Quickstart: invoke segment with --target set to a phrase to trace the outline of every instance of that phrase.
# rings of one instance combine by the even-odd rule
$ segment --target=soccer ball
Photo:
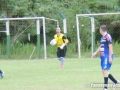
[[[57,41],[54,39],[53,38],[50,42],[51,45],[56,45]]]

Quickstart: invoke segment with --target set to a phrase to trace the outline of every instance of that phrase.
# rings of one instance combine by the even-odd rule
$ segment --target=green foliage
[[[113,48],[114,54],[116,57],[119,57],[120,53],[120,47],[119,49],[120,43],[116,42],[113,44]]]
[[[90,50],[91,40],[91,28],[90,30],[91,27],[90,18],[87,18],[83,17],[81,18],[80,19],[80,34],[81,42],[82,52],[84,52],[88,50],[89,48]],[[87,23],[86,24],[86,22],[87,22]]]
[[[93,11],[92,12],[98,13],[102,12],[100,13],[105,12],[116,12],[114,11],[118,12],[119,8],[119,5],[117,0],[92,0],[89,4],[89,9]]]
[[[114,12],[119,12],[120,2],[119,0],[71,0],[73,1],[67,0],[20,0],[22,1],[16,0],[0,0],[0,15],[3,14],[8,17],[16,17],[14,18],[21,17],[33,17],[33,13],[37,16],[39,17],[44,16],[44,17],[53,18],[59,20],[60,28],[63,29],[63,24],[61,16],[58,14],[61,12],[66,16],[67,22],[67,27],[68,33],[67,35],[74,46],[75,45],[74,49],[77,53],[77,39],[76,24],[76,20],[75,15],[81,13],[79,14],[87,13],[88,9],[92,13]],[[10,29],[11,41],[12,45],[18,41],[21,43],[26,44],[28,32],[32,37],[36,35],[36,29],[35,20],[30,20],[28,21],[24,20],[22,21],[10,21]],[[99,29],[99,25],[102,24],[107,24],[109,31],[112,35],[114,40],[120,42],[118,32],[120,32],[119,25],[119,19],[120,19],[119,15],[114,15],[116,16],[110,15],[112,16],[107,16],[97,17],[96,15],[95,20],[96,38],[96,42],[100,40],[99,39],[100,35],[98,31]],[[91,31],[90,19],[88,18],[80,18],[80,35],[82,44],[82,52],[90,51],[91,49]],[[55,32],[56,27],[57,27],[55,22],[46,20],[46,24],[47,44],[49,44],[50,39],[52,39]],[[5,22],[1,22],[0,20],[0,30],[3,30],[5,27]],[[5,41],[5,39],[1,39],[1,42]],[[42,26],[42,21],[40,21],[40,25]],[[34,38],[32,42],[36,40]],[[41,43],[43,43],[43,40],[41,40]],[[85,26],[81,26],[81,25],[83,25]]]
[[[6,43],[4,42],[0,44],[0,51],[1,55],[0,56],[6,54]]]
[[[9,57],[14,58],[29,59],[30,56],[34,49],[35,46],[35,50],[33,54],[32,59],[38,58],[37,57],[37,50],[38,50],[36,46],[32,44],[26,44],[18,42],[13,44],[15,45],[13,46],[11,46],[11,56]],[[77,47],[77,43],[69,43],[67,47],[67,52],[66,57],[73,58],[74,58],[78,57],[77,50],[78,50]],[[57,48],[56,46],[47,45],[47,57],[50,58],[57,58],[56,54]],[[81,49],[82,51],[81,50],[82,57],[91,57],[91,49],[87,48],[85,48],[84,44]],[[118,42],[114,42],[116,43],[113,43],[113,49],[115,56],[115,57],[119,57],[120,53],[119,46],[120,44]],[[6,46],[6,44],[1,44],[0,47],[1,48],[0,53],[0,57],[6,58],[6,49],[7,51]],[[40,47],[40,54],[41,58],[44,58],[44,48],[42,44]],[[96,46],[96,49],[99,45],[99,41]],[[96,56],[99,57],[99,55]]]
[[[11,46],[11,58],[15,58],[13,57],[20,58],[29,58],[31,54],[32,53],[35,46],[32,44],[26,44],[18,42],[13,44],[15,45],[13,46]],[[35,49],[35,51],[32,58],[38,57],[36,56],[37,54],[37,49]]]

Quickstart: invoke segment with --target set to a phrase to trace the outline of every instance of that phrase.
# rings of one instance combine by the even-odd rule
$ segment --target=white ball
[[[54,39],[53,38],[50,42],[51,45],[56,45],[57,41]]]

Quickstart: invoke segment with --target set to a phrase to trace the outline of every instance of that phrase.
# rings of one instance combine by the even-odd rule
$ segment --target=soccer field
[[[99,58],[86,58],[76,59],[72,58],[70,59],[66,59],[65,61],[65,65],[64,69],[60,69],[60,62],[56,59],[38,60],[0,60],[0,69],[2,69],[5,73],[5,75],[3,79],[0,79],[0,90],[102,90],[102,88],[95,88],[91,87],[91,83],[103,83],[103,76],[101,72],[100,63],[100,62]],[[120,58],[115,58],[113,62],[113,63],[112,67],[110,71],[116,78],[120,80],[120,68],[119,70],[120,62]],[[114,90],[111,88],[109,88],[109,90]],[[110,81],[109,79],[109,83],[113,83]],[[118,90],[120,90],[120,88],[115,89]]]

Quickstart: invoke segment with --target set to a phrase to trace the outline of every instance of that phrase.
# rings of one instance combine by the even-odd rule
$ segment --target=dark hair
[[[102,25],[101,24],[100,29],[105,32],[106,30],[107,32],[107,28],[106,25]]]

